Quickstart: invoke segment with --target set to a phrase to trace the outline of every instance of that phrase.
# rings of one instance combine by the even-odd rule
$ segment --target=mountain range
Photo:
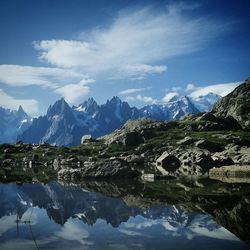
[[[17,141],[16,140],[17,136],[27,129],[31,124],[33,119],[26,114],[21,106],[19,106],[18,110],[14,110],[6,109],[0,107],[0,118],[1,116],[0,123],[0,143],[13,142]]]
[[[48,108],[46,115],[36,118],[32,118],[27,115],[20,106],[18,111],[12,111],[1,108],[0,112],[2,119],[0,125],[0,143],[10,143],[19,140],[28,143],[47,143],[60,146],[62,145],[69,146],[80,144],[81,137],[86,134],[90,134],[95,138],[112,132],[123,125],[127,120],[132,119],[149,118],[159,120],[178,120],[187,114],[193,113],[193,114],[205,111],[210,110],[214,102],[221,97],[210,92],[208,95],[195,98],[173,96],[167,103],[161,104],[154,104],[145,106],[141,108],[130,107],[128,103],[123,101],[119,97],[115,97],[100,106],[93,98],[90,98],[79,105],[70,107],[63,98],[57,101],[53,105]]]

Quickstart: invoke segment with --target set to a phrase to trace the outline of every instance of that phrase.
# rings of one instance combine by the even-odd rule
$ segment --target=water
[[[190,181],[186,182],[170,180],[162,182],[146,183],[121,183],[99,182],[88,182],[77,185],[64,184],[57,182],[51,182],[45,185],[39,183],[18,185],[14,183],[0,184],[0,249],[93,249],[249,249],[249,240],[249,185],[241,184],[224,184],[216,181],[208,185],[206,181]]]

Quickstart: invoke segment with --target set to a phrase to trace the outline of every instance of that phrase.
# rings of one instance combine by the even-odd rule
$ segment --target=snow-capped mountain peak
[[[172,95],[168,102],[161,104],[148,105],[142,108],[130,107],[128,103],[123,101],[118,97],[113,97],[104,104],[100,105],[92,98],[90,98],[77,106],[70,107],[63,98],[55,102],[55,104],[49,107],[46,115],[38,118],[34,118],[31,126],[24,131],[20,136],[18,133],[18,139],[30,143],[40,143],[45,141],[51,144],[58,145],[78,145],[82,136],[86,134],[90,134],[94,137],[98,137],[112,132],[123,125],[128,119],[150,118],[158,120],[177,120],[190,113],[197,113],[201,111],[205,111],[210,108],[214,101],[215,101],[220,97],[212,93],[210,93],[205,96],[194,98],[187,96]],[[22,117],[23,124],[31,124],[24,122],[27,117],[23,116]],[[22,108],[20,107],[17,113],[22,113]],[[6,138],[2,139],[0,135],[0,138],[5,142]],[[11,138],[14,142],[16,139]]]
[[[18,110],[13,110],[7,109],[0,107],[0,115],[1,119],[0,124],[0,143],[8,143],[15,142],[18,135],[23,133],[23,131],[27,129],[30,125],[32,121],[32,118],[27,115],[23,109],[22,106],[19,106]]]
[[[222,97],[214,93],[209,92],[208,94],[196,97],[191,95],[190,98],[191,100],[194,104],[199,110],[199,111],[204,112],[208,111],[212,108],[213,104],[221,98]]]

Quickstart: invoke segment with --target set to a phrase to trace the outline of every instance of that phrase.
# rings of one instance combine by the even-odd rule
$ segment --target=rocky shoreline
[[[84,141],[82,145],[70,148],[64,147],[57,147],[46,144],[39,145],[18,143],[14,145],[4,144],[0,146],[1,158],[1,178],[14,173],[41,175],[47,176],[52,175],[59,179],[71,181],[82,179],[96,179],[119,178],[137,179],[143,176],[150,174],[156,178],[187,176],[200,176],[207,175],[220,170],[222,166],[227,166],[227,173],[231,168],[241,172],[241,166],[246,166],[247,174],[250,168],[250,143],[249,132],[240,130],[232,131],[192,131],[184,132],[183,126],[187,126],[187,121],[173,122],[160,122],[149,120],[137,120],[126,123],[121,129],[106,137],[95,140]]]
[[[12,176],[28,176],[32,178],[41,178],[49,179],[50,177],[68,180],[112,178],[120,178],[137,179],[142,176],[149,175],[157,177],[201,176],[215,173],[234,172],[241,172],[241,166],[246,166],[248,174],[250,163],[250,132],[249,123],[250,117],[249,113],[250,101],[250,80],[248,79],[231,93],[219,101],[210,112],[186,116],[181,121],[157,121],[148,119],[130,120],[119,129],[108,135],[95,139],[88,135],[83,135],[80,146],[72,147],[58,147],[47,144],[25,144],[20,141],[15,144],[0,144],[0,175],[2,180]],[[222,166],[227,166],[226,171],[223,170]]]

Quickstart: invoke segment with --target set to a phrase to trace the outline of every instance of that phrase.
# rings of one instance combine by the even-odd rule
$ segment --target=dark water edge
[[[203,179],[178,179],[162,180],[151,182],[129,181],[88,181],[77,183],[67,183],[52,181],[45,184],[39,183],[0,183],[0,249],[115,249],[250,249],[250,185],[246,183],[230,183],[205,178]]]

